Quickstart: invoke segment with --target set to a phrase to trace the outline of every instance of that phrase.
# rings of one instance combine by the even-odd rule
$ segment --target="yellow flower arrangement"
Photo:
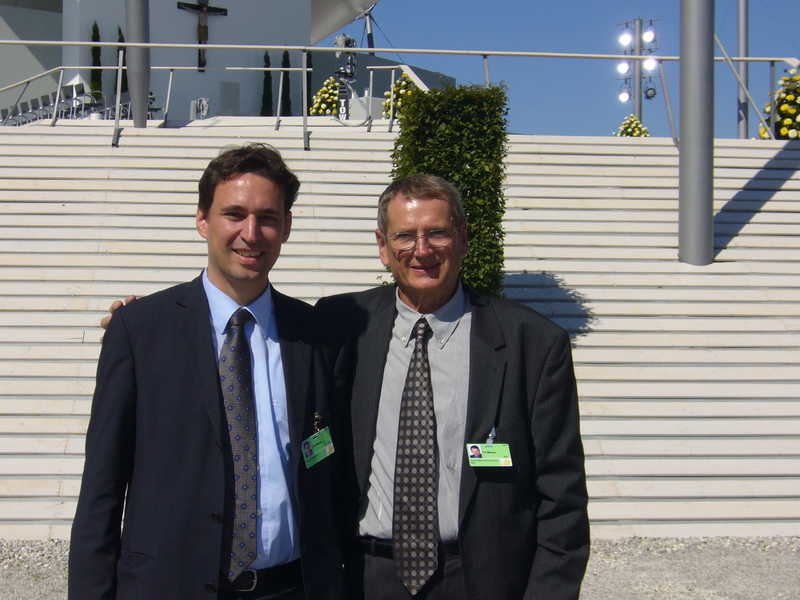
[[[394,115],[397,119],[401,116],[402,108],[402,99],[411,95],[416,89],[415,85],[405,72],[396,81],[394,87]],[[391,108],[392,96],[392,92],[388,91],[383,94],[387,98],[382,102],[383,114],[383,118],[389,118]]]
[[[775,116],[775,138],[780,139],[797,139],[800,132],[800,89],[800,75],[796,69],[789,69],[786,75],[779,80],[780,89],[774,93],[774,101],[777,108]],[[772,112],[770,102],[764,107],[764,114],[768,121]],[[763,139],[769,139],[768,132],[762,125],[759,130],[759,136]]]
[[[627,117],[618,131],[613,134],[614,136],[621,137],[649,137],[650,135],[647,128],[643,126],[639,120],[635,115],[632,114]]]

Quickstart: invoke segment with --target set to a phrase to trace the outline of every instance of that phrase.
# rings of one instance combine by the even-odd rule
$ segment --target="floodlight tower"
[[[641,122],[642,118],[642,98],[651,99],[656,96],[656,91],[652,83],[652,76],[648,76],[648,85],[644,86],[643,68],[648,71],[654,70],[657,66],[657,62],[652,58],[645,61],[640,59],[624,60],[618,67],[618,73],[626,75],[620,100],[624,102],[632,97],[634,101],[634,114]],[[643,19],[639,18],[629,22],[624,23],[625,28],[619,39],[625,55],[640,56],[653,53],[657,48],[653,45],[656,41],[656,31],[651,18],[647,28],[643,29]],[[633,70],[633,89],[631,93],[628,83],[631,66]],[[634,26],[631,31],[631,22]]]

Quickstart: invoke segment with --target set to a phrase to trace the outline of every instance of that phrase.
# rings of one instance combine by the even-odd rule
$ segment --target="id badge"
[[[325,427],[301,443],[301,452],[307,468],[311,467],[334,453],[334,448],[330,432],[329,427]]]
[[[465,444],[470,467],[509,467],[513,466],[509,445],[501,443],[486,444],[478,443]]]

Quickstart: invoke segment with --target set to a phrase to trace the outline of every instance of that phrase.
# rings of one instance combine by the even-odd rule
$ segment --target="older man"
[[[335,419],[347,410],[335,405],[334,367],[342,346],[312,307],[278,293],[269,283],[269,274],[291,232],[291,211],[300,183],[273,148],[255,144],[226,150],[210,163],[200,181],[196,226],[207,243],[208,265],[199,278],[132,303],[118,310],[108,328],[101,353],[86,445],[86,463],[70,543],[69,600],[192,600],[343,599],[344,577],[332,502],[336,454],[303,459],[301,445],[347,447],[349,436]]]
[[[459,270],[468,249],[467,226],[460,195],[446,180],[424,175],[415,175],[394,181],[380,197],[376,238],[383,264],[390,268],[397,285],[321,299],[316,306],[348,324],[354,333],[355,373],[351,404],[358,505],[356,551],[352,563],[359,566],[349,594],[370,599],[577,599],[589,552],[589,534],[583,451],[579,431],[578,402],[568,334],[535,311],[513,301],[481,296],[460,281]],[[482,457],[471,456],[470,446],[478,446]]]

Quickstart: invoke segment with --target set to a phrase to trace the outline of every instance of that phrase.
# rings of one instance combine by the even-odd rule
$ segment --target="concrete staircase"
[[[716,147],[716,263],[696,268],[677,261],[677,153],[670,140],[513,136],[507,164],[506,293],[550,316],[573,334],[595,536],[800,535],[800,153],[800,144],[719,140]],[[205,264],[205,244],[194,230],[197,179],[223,145],[264,140],[280,149],[303,183],[294,212],[293,231],[271,278],[280,290],[311,302],[324,295],[369,287],[386,277],[374,244],[376,199],[389,180],[393,136],[381,122],[371,131],[329,126],[331,122],[312,118],[311,152],[304,151],[297,119],[287,119],[276,133],[273,119],[219,118],[174,130],[124,128],[119,149],[110,147],[112,128],[101,122],[0,128],[0,473],[0,538],[67,538],[80,482],[83,445],[101,333],[96,324],[112,300],[131,293],[143,295],[195,276]]]

